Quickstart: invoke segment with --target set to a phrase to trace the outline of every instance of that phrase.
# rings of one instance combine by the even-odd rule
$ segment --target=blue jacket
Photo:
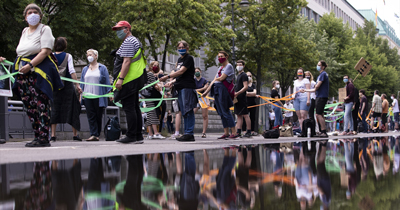
[[[107,68],[102,64],[98,63],[99,65],[100,76],[99,83],[100,84],[110,85],[109,76],[109,74]],[[108,102],[106,97],[101,97],[103,98],[99,98],[99,107],[106,107],[108,106]],[[112,89],[111,87],[99,87],[100,89],[99,94],[102,95],[109,93]],[[80,81],[85,82],[85,76],[88,69],[89,65],[83,68],[81,77]],[[84,84],[80,84],[80,86],[83,92],[85,92],[84,88],[85,86]],[[80,100],[82,101],[82,104],[84,104],[84,100]]]

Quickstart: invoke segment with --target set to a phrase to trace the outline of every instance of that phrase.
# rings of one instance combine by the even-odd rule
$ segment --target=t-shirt
[[[47,48],[52,50],[54,45],[54,41],[55,39],[52,34],[52,32],[49,26],[45,26],[44,24],[40,24],[37,28],[33,33],[29,34],[29,29],[28,27],[23,30],[19,43],[16,49],[17,56],[21,56],[25,57],[31,55],[33,55],[39,53],[42,49]]]
[[[201,77],[200,80],[197,80],[197,78],[195,78],[196,88],[197,89],[203,88],[207,83],[207,80],[205,78]]]
[[[387,100],[385,99],[382,103],[382,113],[388,113],[389,104]]]
[[[248,78],[246,73],[244,72],[240,73],[237,77],[236,84],[234,90],[235,88],[235,92],[238,92],[244,87],[243,82],[248,82]],[[244,93],[240,94],[240,96],[244,95],[245,97],[246,93],[245,91]]]
[[[133,36],[128,36],[123,42],[116,54],[117,54],[121,57],[128,57],[133,58],[138,51],[142,46],[141,42],[135,37]]]
[[[375,107],[374,107],[373,111],[377,113],[382,113],[382,100],[380,96],[376,95],[374,95],[373,100],[372,102],[375,103]]]
[[[343,102],[348,103],[354,102],[354,100],[355,88],[353,84],[349,82],[346,86],[346,91],[347,97],[350,97]]]
[[[293,116],[293,112],[291,111],[285,110],[285,117],[292,117]],[[289,109],[293,109],[293,104],[289,103],[285,103],[284,106],[284,108]]]
[[[394,99],[392,103],[393,108],[393,112],[395,113],[399,112],[398,100],[396,99]]]
[[[329,96],[329,80],[328,75],[324,70],[318,77],[316,82],[317,84],[321,81],[322,83],[318,90],[316,92],[316,97],[321,98],[328,98]]]
[[[179,57],[177,64],[177,70],[180,70],[182,66],[186,67],[187,69],[183,74],[177,77],[176,78],[176,82],[174,83],[174,87],[178,90],[180,90],[184,88],[195,89],[196,89],[196,85],[194,77],[195,71],[194,63],[194,59],[191,55],[187,54],[183,57]]]
[[[306,85],[311,83],[310,82],[307,78],[306,78],[304,78],[301,80],[298,79],[294,81],[294,91],[296,92],[301,90],[302,89],[306,89]],[[298,98],[303,98],[307,97],[308,93],[307,92],[303,93],[299,92],[297,93],[296,93],[295,97]]]
[[[91,83],[98,84],[100,80],[100,76],[101,76],[99,68],[94,69],[96,70],[92,70],[88,69],[85,75],[84,81],[88,83]],[[90,93],[92,94],[99,95],[100,90],[100,86],[91,85],[85,84],[85,85],[84,89],[86,93]]]
[[[276,89],[272,89],[271,94],[271,98],[275,98],[277,95],[279,99],[280,97],[280,96],[277,90]]]
[[[248,106],[256,105],[256,97],[247,97],[247,102]],[[246,92],[249,93],[255,91],[253,90],[257,88],[255,86],[254,84],[250,84],[252,85],[248,86],[248,88]]]
[[[221,72],[221,77],[223,73],[224,74],[228,75],[227,76],[227,78],[225,80],[229,83],[231,83],[233,80],[235,75],[234,74],[234,70],[233,66],[229,63],[223,68],[222,68]],[[219,78],[220,76],[218,76],[218,72],[220,71],[220,68],[217,72],[216,78]],[[213,83],[220,83],[222,82],[216,81]]]
[[[311,92],[310,95],[310,99],[316,99],[316,95],[315,92]],[[315,81],[311,81],[311,84],[310,89],[314,89],[316,85],[316,82]]]
[[[270,120],[275,120],[275,113],[273,112],[269,112],[269,116]]]
[[[368,106],[368,102],[366,96],[362,96],[360,104],[360,112],[361,112],[362,107],[365,102],[365,106],[363,111],[364,112],[360,114],[368,114],[368,110],[367,112]]]

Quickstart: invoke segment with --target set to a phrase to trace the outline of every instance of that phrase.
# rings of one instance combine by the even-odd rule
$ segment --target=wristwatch
[[[120,77],[117,79],[123,80],[125,79]]]
[[[34,71],[34,67],[32,63],[30,62],[28,62],[28,63],[31,68],[31,70],[29,71],[33,72]]]
[[[168,75],[168,78],[170,78],[170,75]]]

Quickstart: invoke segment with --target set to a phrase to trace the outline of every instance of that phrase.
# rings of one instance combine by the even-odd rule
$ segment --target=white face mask
[[[275,87],[277,88],[275,89],[279,89],[280,87],[280,85],[278,83]]]
[[[92,63],[94,61],[94,57],[92,56],[88,56],[87,58],[89,63]]]
[[[243,70],[243,66],[236,66],[237,71],[239,71]]]
[[[27,17],[27,21],[29,25],[35,26],[39,23],[40,19],[40,16],[37,14],[33,13],[31,14]]]
[[[394,97],[391,97],[392,100],[394,100]]]

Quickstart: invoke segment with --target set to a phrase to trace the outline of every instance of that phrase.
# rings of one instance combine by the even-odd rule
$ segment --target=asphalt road
[[[249,138],[240,138],[236,140],[216,140],[219,135],[208,134],[206,138],[201,138],[200,135],[195,135],[196,142],[180,142],[171,139],[157,140],[145,140],[143,144],[138,145],[134,144],[123,144],[115,142],[103,141],[93,142],[61,141],[53,142],[51,147],[41,148],[29,148],[25,147],[27,141],[15,141],[0,145],[0,164],[12,163],[43,161],[67,159],[101,157],[120,155],[124,155],[150,153],[159,153],[194,150],[204,149],[221,148],[233,145],[254,144],[280,143],[287,142],[314,140],[321,140],[321,138],[313,138],[281,137],[278,139],[265,139],[261,136]],[[391,132],[387,133],[360,134],[353,136],[330,136],[329,139],[356,138],[364,137],[387,136],[400,135],[400,132]]]

